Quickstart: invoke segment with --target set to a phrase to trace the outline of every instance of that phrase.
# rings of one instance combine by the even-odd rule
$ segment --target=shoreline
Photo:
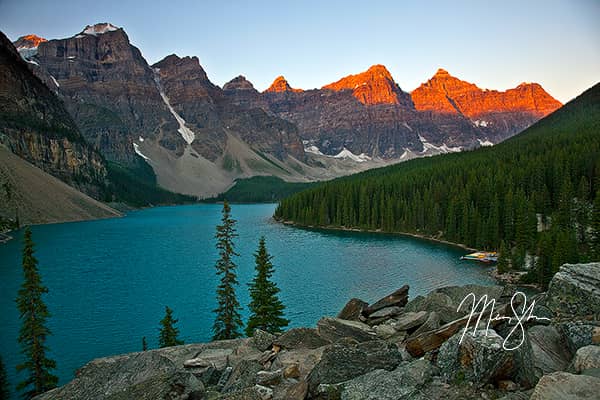
[[[372,230],[355,228],[351,228],[328,226],[327,227],[321,226],[305,225],[289,221],[279,220],[273,217],[273,220],[284,225],[290,226],[303,229],[319,229],[327,231],[366,233],[384,234],[408,237],[431,242],[450,246],[468,251],[479,251],[465,245],[423,235],[404,232],[385,232],[381,230]],[[495,265],[486,271],[488,275],[492,278],[499,284],[504,286],[508,285],[512,285],[529,288],[537,290],[542,290],[537,284],[528,284],[520,283],[519,278],[527,271],[513,271],[503,274],[499,274]]]
[[[384,234],[410,237],[431,242],[448,245],[454,247],[469,251],[476,251],[478,250],[463,244],[448,241],[420,234],[404,232],[387,232],[379,230],[340,227],[332,226],[327,226],[307,225],[301,224],[291,221],[280,220],[274,217],[273,220],[284,225],[302,228],[315,229],[320,229],[328,231],[337,231],[348,232],[367,233]]]

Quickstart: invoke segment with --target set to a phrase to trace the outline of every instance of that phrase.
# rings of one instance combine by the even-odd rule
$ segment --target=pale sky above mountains
[[[241,74],[247,77],[259,91],[265,90],[278,75],[284,75],[292,87],[306,89],[323,86],[346,75],[362,71],[374,64],[385,64],[403,90],[411,91],[432,76],[440,66],[454,75],[484,88],[503,90],[525,82],[537,81],[552,95],[564,103],[600,80],[600,0],[544,0],[487,2],[477,1],[287,1],[211,1],[175,0],[170,3],[126,0],[56,0],[0,0],[0,29],[13,40],[31,33],[50,39],[74,36],[90,23],[110,22],[125,29],[134,45],[138,46],[150,64],[172,53],[197,56],[213,82],[220,85]]]

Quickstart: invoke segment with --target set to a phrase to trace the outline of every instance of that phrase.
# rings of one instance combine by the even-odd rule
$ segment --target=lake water
[[[172,307],[183,339],[186,343],[207,341],[211,338],[216,281],[214,265],[217,258],[214,236],[215,227],[220,221],[221,204],[196,205],[154,208],[131,212],[123,218],[73,223],[34,226],[32,230],[43,283],[50,289],[45,299],[51,313],[49,325],[53,333],[48,342],[51,357],[57,361],[60,384],[69,382],[75,370],[94,358],[141,350],[142,336],[146,337],[150,348],[157,347],[159,326],[166,305]],[[442,286],[469,284],[494,284],[484,266],[458,260],[464,251],[453,247],[410,238],[391,235],[306,230],[281,225],[272,220],[275,204],[232,205],[239,235],[237,239],[239,287],[236,292],[244,308],[248,303],[247,284],[253,276],[255,250],[260,236],[264,235],[276,269],[275,277],[292,326],[314,326],[321,316],[336,314],[351,297],[358,297],[371,302],[406,284],[410,284],[410,298]],[[21,259],[22,231],[12,233],[15,239],[0,247],[0,349],[11,383],[15,382],[15,366],[21,358],[16,340],[20,323],[14,300],[22,280]]]

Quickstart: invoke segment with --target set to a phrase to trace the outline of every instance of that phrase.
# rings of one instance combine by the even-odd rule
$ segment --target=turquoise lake
[[[220,221],[221,204],[203,204],[186,206],[160,207],[131,212],[124,218],[37,226],[32,229],[40,271],[49,293],[44,297],[52,315],[48,322],[53,334],[49,339],[50,356],[57,361],[60,385],[72,379],[75,370],[94,358],[141,350],[142,336],[146,337],[150,348],[156,347],[160,321],[166,304],[172,308],[185,343],[208,341],[211,337],[216,281],[214,265],[217,258],[214,236],[215,227]],[[237,222],[238,275],[240,283],[237,292],[240,302],[245,308],[248,303],[247,283],[253,278],[255,252],[260,235],[264,235],[276,269],[275,277],[292,326],[314,326],[321,316],[336,314],[350,298],[357,297],[372,302],[405,284],[410,284],[410,298],[442,286],[469,284],[494,284],[485,266],[458,260],[464,251],[455,247],[394,235],[306,230],[277,224],[271,217],[276,206],[272,204],[232,205],[232,213]],[[14,300],[22,280],[21,259],[22,231],[12,233],[14,239],[0,246],[0,353],[5,363],[14,395],[15,366],[21,359],[16,340],[20,323]]]

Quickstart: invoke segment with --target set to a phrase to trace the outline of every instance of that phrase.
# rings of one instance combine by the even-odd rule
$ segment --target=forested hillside
[[[335,180],[292,196],[282,201],[274,214],[277,219],[295,222],[299,224],[416,233],[484,249],[503,249],[501,267],[506,259],[513,268],[523,267],[527,259],[535,260],[534,268],[527,278],[545,284],[562,263],[600,259],[600,83],[517,136],[491,148],[482,148],[474,151],[413,160],[401,164]]]

